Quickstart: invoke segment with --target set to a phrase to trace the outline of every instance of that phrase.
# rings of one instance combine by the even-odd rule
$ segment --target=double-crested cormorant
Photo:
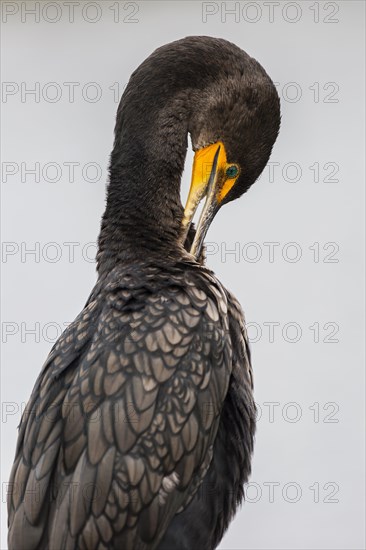
[[[226,41],[208,37],[190,37],[159,48],[133,73],[118,108],[105,213],[102,222],[97,259],[98,280],[83,310],[55,344],[37,380],[20,425],[9,495],[9,550],[195,549],[206,550],[216,548],[243,497],[243,486],[249,475],[255,423],[250,357],[242,312],[238,303],[201,261],[202,244],[208,227],[220,206],[240,196],[253,184],[265,166],[278,133],[280,121],[279,99],[274,85],[261,66],[238,47]],[[185,212],[180,201],[180,183],[186,152],[189,133],[195,153],[191,188]],[[191,225],[192,217],[201,198],[206,200],[195,234]]]

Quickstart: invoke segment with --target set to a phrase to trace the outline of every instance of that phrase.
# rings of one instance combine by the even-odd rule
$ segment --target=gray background
[[[27,400],[44,359],[64,324],[73,320],[82,307],[95,280],[94,247],[104,206],[106,171],[111,146],[117,101],[131,72],[155,47],[187,35],[204,34],[230,39],[260,61],[277,84],[282,102],[282,129],[271,159],[273,176],[267,167],[259,182],[241,200],[222,209],[208,235],[208,262],[223,283],[235,293],[245,309],[252,344],[256,399],[260,413],[251,481],[247,489],[247,502],[236,516],[219,548],[225,549],[364,549],[364,331],[363,296],[364,239],[363,108],[364,82],[364,2],[166,2],[104,2],[76,5],[73,23],[64,2],[41,3],[39,22],[17,2],[2,2],[2,78],[6,86],[2,99],[2,348],[2,504],[13,458],[21,407]],[[187,195],[193,155],[188,153],[182,195]],[[1,549],[6,548],[6,515],[3,507]],[[78,83],[71,102],[67,82]],[[76,162],[74,179],[69,175],[69,162]],[[38,163],[39,177],[27,172]],[[118,23],[114,18],[117,4],[120,9]],[[34,8],[35,2],[27,2],[26,8]],[[37,95],[24,93],[33,87]]]

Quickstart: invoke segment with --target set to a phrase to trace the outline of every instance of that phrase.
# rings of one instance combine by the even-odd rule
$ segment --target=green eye
[[[227,178],[233,178],[237,176],[239,172],[238,167],[234,165],[230,165],[226,170],[226,174]]]

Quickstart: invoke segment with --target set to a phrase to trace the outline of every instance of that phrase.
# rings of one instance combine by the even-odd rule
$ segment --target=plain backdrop
[[[112,144],[115,113],[120,96],[132,70],[158,46],[188,35],[209,35],[230,39],[260,61],[277,85],[282,102],[282,128],[268,167],[249,193],[220,212],[208,235],[208,264],[244,306],[252,345],[255,391],[259,414],[252,476],[247,489],[247,502],[237,514],[219,548],[223,549],[325,549],[361,550],[364,546],[364,299],[363,288],[364,258],[364,1],[302,2],[79,2],[72,5],[60,2],[2,2],[2,361],[2,449],[2,549],[6,548],[6,488],[13,459],[20,415],[44,360],[60,332],[80,311],[95,281],[95,246],[104,205],[108,160]],[[181,196],[186,197],[193,155],[188,152]]]

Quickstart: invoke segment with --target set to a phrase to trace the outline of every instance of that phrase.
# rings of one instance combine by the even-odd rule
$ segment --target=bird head
[[[259,176],[267,163],[280,128],[280,102],[275,86],[260,64],[236,46],[222,40],[217,54],[220,70],[211,85],[199,91],[195,90],[193,101],[195,108],[189,126],[193,148],[195,152],[190,190],[185,209],[183,221],[183,240],[187,234],[194,215],[200,202],[205,199],[204,206],[197,226],[195,238],[190,252],[198,258],[207,231],[219,209],[225,204],[243,195]],[[215,58],[211,57],[211,63],[215,64]]]

